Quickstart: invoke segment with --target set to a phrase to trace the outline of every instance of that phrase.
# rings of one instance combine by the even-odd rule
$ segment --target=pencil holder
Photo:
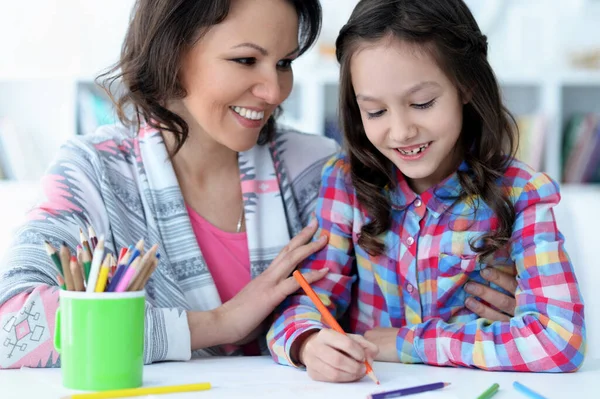
[[[56,314],[56,323],[54,344],[61,357],[62,379],[64,388],[87,391],[97,391],[132,388],[136,388],[142,386],[145,315],[145,291],[117,293],[88,293],[61,290],[59,308]]]

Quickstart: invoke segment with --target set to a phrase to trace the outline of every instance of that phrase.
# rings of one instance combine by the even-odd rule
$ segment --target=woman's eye
[[[285,59],[278,62],[277,67],[283,70],[287,70],[291,69],[292,64],[293,60],[289,59]]]
[[[242,65],[249,65],[247,66],[253,65],[256,63],[256,59],[252,57],[248,57],[250,58],[236,58],[231,60]]]

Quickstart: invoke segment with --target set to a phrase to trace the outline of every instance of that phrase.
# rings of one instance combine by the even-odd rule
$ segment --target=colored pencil
[[[442,382],[418,386],[390,391],[372,394],[368,397],[371,399],[385,399],[401,397],[424,392],[440,389],[450,385],[450,383]]]
[[[520,383],[516,381],[513,382],[513,387],[518,391],[522,393],[532,399],[546,399],[545,397],[541,395]]]
[[[88,225],[88,233],[92,250],[95,250],[95,248],[98,244],[98,239],[96,234],[92,226],[90,225]]]
[[[104,253],[104,239],[105,238],[101,237],[94,251],[91,264],[86,290],[87,293],[95,292]]]
[[[64,278],[66,286],[66,289],[70,291],[74,291],[75,289],[73,277],[70,265],[71,254],[66,243],[64,241],[60,249],[60,258],[64,274]]]
[[[130,255],[131,255],[135,248],[134,246],[130,246],[126,253],[123,257],[121,262],[119,264],[116,271],[113,276],[107,289],[108,292],[114,292],[117,286],[120,279],[126,270]]]
[[[91,259],[92,253],[90,246],[86,237],[82,229],[80,227],[80,241],[82,246],[85,251],[87,251]]]
[[[491,386],[479,396],[478,395],[477,399],[488,399],[495,395],[498,391],[499,387],[499,384],[495,383]]]
[[[61,275],[64,275],[62,264],[56,249],[46,240],[44,242],[45,244],[45,248],[47,253],[57,268]]]
[[[90,276],[92,259],[91,254],[88,250],[85,249],[82,251],[81,260],[84,272],[84,276],[86,284],[88,283]]]
[[[146,270],[152,266],[153,259],[156,257],[156,252],[158,248],[158,244],[154,244],[150,249],[141,259],[140,264],[135,273],[126,291],[137,291],[142,287],[138,287],[143,279],[145,275]]]
[[[117,292],[125,292],[127,289],[136,271],[140,264],[141,258],[138,257],[129,265],[123,274],[114,291]]]
[[[158,255],[157,257],[153,258],[151,264],[147,269],[137,288],[137,290],[142,290],[146,285],[148,281],[156,269],[158,265],[159,259]]]
[[[341,334],[345,334],[344,330],[341,327],[336,320],[322,302],[309,284],[301,273],[297,270],[293,271],[293,275],[305,292],[309,297],[315,305],[325,320],[326,323],[333,329]],[[371,366],[367,360],[364,361],[367,370],[367,374],[376,384],[380,384],[372,369]]]
[[[112,256],[109,252],[106,256],[104,261],[101,267],[95,289],[95,292],[104,292],[106,287],[110,265],[112,261]]]
[[[83,276],[80,264],[78,262],[76,257],[72,255],[70,262],[71,273],[72,273],[74,284],[74,291],[85,291],[84,284]]]
[[[89,393],[73,394],[68,396],[64,396],[63,399],[104,399],[152,395],[178,393],[199,391],[211,389],[211,383],[198,383],[196,384],[177,385],[167,386],[147,387],[97,392],[93,393]]]

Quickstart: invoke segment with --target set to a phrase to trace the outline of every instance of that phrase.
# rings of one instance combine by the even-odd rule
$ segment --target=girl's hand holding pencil
[[[145,254],[144,249],[144,241],[140,240],[137,244],[121,250],[118,263],[111,253],[105,254],[104,238],[97,238],[93,229],[89,228],[90,237],[89,242],[81,228],[80,231],[80,244],[77,249],[77,256],[73,255],[65,242],[59,249],[54,248],[49,242],[45,241],[46,251],[57,268],[57,277],[62,289],[71,291],[100,292],[114,292],[139,291],[143,289],[157,266],[160,256],[157,252],[158,247],[157,243]]]

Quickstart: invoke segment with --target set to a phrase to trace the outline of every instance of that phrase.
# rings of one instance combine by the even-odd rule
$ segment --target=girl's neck
[[[415,193],[419,195],[437,185],[457,170],[463,159],[463,152],[456,147],[440,164],[434,173],[426,177],[418,179],[413,179],[407,178],[407,183]]]

